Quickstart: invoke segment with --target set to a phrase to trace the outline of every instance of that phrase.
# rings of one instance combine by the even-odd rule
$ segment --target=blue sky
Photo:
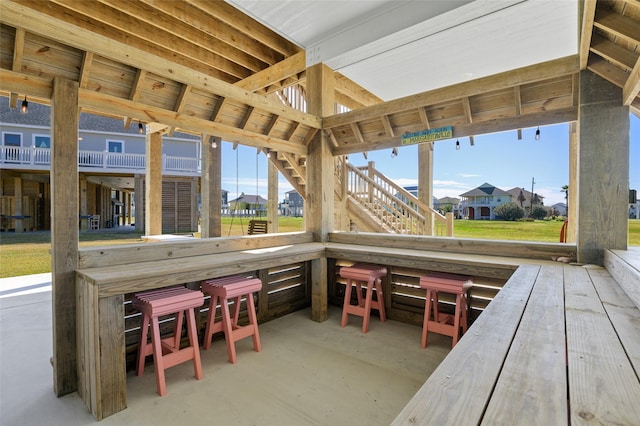
[[[568,124],[540,127],[541,140],[535,141],[535,128],[523,129],[523,138],[518,140],[516,131],[476,136],[474,146],[470,146],[468,138],[460,138],[460,150],[455,149],[455,139],[436,142],[434,146],[434,195],[438,198],[446,196],[455,197],[486,182],[505,190],[515,187],[523,187],[530,191],[532,178],[536,178],[533,191],[544,196],[545,205],[552,205],[558,202],[564,202],[564,195],[561,191],[562,186],[568,183],[568,143],[569,137]],[[222,187],[229,192],[229,200],[235,198],[238,193],[259,194],[267,199],[267,162],[264,154],[257,155],[255,147],[239,146],[235,152],[231,144],[224,142],[222,146]],[[366,165],[368,161],[375,161],[377,169],[402,186],[416,185],[418,168],[417,146],[399,147],[399,156],[392,158],[390,149],[368,153],[368,160],[361,154],[349,154],[349,162],[355,165]],[[640,190],[640,120],[630,113],[630,150],[630,188]],[[284,193],[294,188],[280,175],[279,180],[279,200],[284,199]]]

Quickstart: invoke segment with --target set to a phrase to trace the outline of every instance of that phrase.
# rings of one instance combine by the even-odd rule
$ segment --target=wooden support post
[[[14,221],[15,231],[17,233],[22,233],[24,230],[24,222],[22,218],[19,217],[23,215],[23,194],[22,177],[14,177],[14,188],[15,194],[14,201],[14,210],[13,214],[17,217]]]
[[[78,83],[55,76],[53,83],[51,106],[51,218],[52,287],[53,351],[54,392],[59,397],[77,390],[76,294],[75,274],[78,264],[78,245],[79,241],[78,220],[78,112]]]
[[[582,70],[580,74],[579,132],[578,161],[578,186],[579,210],[577,240],[578,263],[603,265],[605,249],[617,249],[626,250],[628,242],[628,211],[630,136],[629,107],[623,105],[621,89],[588,70]]]
[[[162,234],[162,134],[158,132],[146,134],[146,168],[145,191],[145,235],[153,235]]]
[[[578,199],[578,180],[577,176],[578,172],[577,168],[578,154],[578,143],[579,139],[578,132],[578,122],[571,122],[569,129],[569,177],[567,203],[567,218],[566,243],[576,243],[576,236],[579,210]]]
[[[270,233],[278,233],[278,196],[279,198],[278,189],[278,170],[271,160],[267,161],[268,167],[268,202],[267,217],[269,225],[268,229]]]
[[[79,214],[82,216],[88,216],[87,187],[87,178],[83,176],[79,178]],[[89,219],[80,219],[80,230],[87,231],[89,227]]]
[[[145,215],[144,211],[145,205],[144,188],[144,179],[142,175],[136,174],[134,177],[134,194],[135,216],[134,220],[135,222],[135,231],[139,233],[143,232],[145,228]]]
[[[418,199],[433,209],[433,142],[423,143],[418,145]],[[433,236],[434,228],[434,220],[432,212],[425,214],[425,235]]]
[[[305,220],[306,230],[313,232],[315,241],[324,242],[328,240],[328,233],[333,230],[334,202],[334,164],[330,141],[323,131],[319,131],[310,143],[307,158],[306,177]],[[307,69],[307,104],[308,112],[321,117],[325,117],[333,114],[335,80],[333,71],[324,64],[317,64]],[[320,322],[327,320],[327,262],[326,257],[312,261],[312,320]]]
[[[222,233],[221,215],[222,201],[221,174],[222,152],[222,140],[220,137],[203,135],[202,153],[201,216],[201,238],[221,237]]]

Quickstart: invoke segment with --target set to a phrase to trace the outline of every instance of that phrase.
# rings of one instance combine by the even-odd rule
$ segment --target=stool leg
[[[372,302],[372,297],[374,284],[374,280],[369,280],[365,300],[363,318],[362,331],[363,335],[367,333],[370,319],[370,314]],[[360,288],[360,283],[359,286]]]
[[[254,349],[257,353],[261,351],[261,344],[258,330],[258,326],[256,313],[255,308],[255,303],[253,298],[253,294],[247,294],[247,306],[248,310],[249,322],[253,328],[253,332],[252,336]]]
[[[362,299],[362,286],[360,282],[361,281],[355,280],[356,290],[357,300],[357,304],[359,307],[363,307],[364,305]]]
[[[376,292],[378,309],[381,321],[382,322],[386,321],[386,314],[385,309],[384,298],[381,279],[378,279],[374,282],[376,282]]]
[[[173,339],[173,351],[176,351],[180,349],[180,345],[182,333],[183,317],[183,311],[178,311],[176,315],[174,326]]]
[[[431,312],[431,290],[428,288],[426,292],[425,309],[424,313],[423,326],[421,344],[421,348],[426,348],[427,344],[428,325]]]
[[[342,316],[341,323],[341,327],[345,327],[347,325],[348,317],[348,308],[350,304],[350,300],[352,291],[352,280],[349,278],[346,283],[344,299]]]
[[[211,347],[212,341],[212,337],[215,332],[214,324],[218,301],[218,296],[211,295],[209,306],[209,311],[207,316],[205,332],[204,345],[204,349],[207,350]]]
[[[460,321],[462,314],[461,310],[462,308],[462,295],[457,293],[456,298],[456,303],[454,319],[452,347],[453,349],[458,341],[460,333]]]
[[[228,299],[223,299],[221,304],[222,316],[222,324],[224,332],[228,355],[228,359],[232,364],[236,364],[236,358],[235,343],[233,339],[232,326],[232,322],[230,316],[228,304]]]
[[[468,297],[466,291],[462,296],[463,307],[462,308],[462,328],[463,334],[467,332],[468,326],[468,308],[469,310],[468,301]]]
[[[147,343],[148,337],[149,316],[143,313],[142,316],[141,337],[138,349],[137,368],[136,372],[137,376],[142,376],[144,371],[145,360],[148,352],[149,344]]]
[[[234,305],[233,314],[231,318],[232,320],[232,329],[234,329],[238,328],[238,323],[241,304],[241,295],[233,299]]]
[[[432,290],[433,304],[433,317],[435,322],[440,322],[439,303],[439,295],[437,290]]]
[[[151,320],[152,326],[152,337],[153,353],[155,368],[155,372],[157,388],[157,391],[160,396],[164,396],[166,393],[166,385],[165,381],[163,353],[162,354],[161,340],[158,317],[154,316]]]
[[[202,371],[200,354],[199,349],[199,345],[197,333],[197,325],[196,325],[194,309],[192,308],[187,310],[187,326],[189,338],[190,345],[193,350],[193,356],[194,374],[196,379],[198,380],[202,379]]]

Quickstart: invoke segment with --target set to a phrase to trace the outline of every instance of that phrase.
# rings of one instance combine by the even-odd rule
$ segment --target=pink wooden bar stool
[[[173,287],[144,292],[135,294],[132,300],[132,305],[142,312],[141,338],[138,351],[137,366],[137,376],[143,375],[146,356],[153,354],[158,395],[166,395],[165,369],[189,360],[193,360],[195,378],[199,380],[202,378],[202,371],[194,309],[204,304],[204,296],[202,292],[188,289],[184,287]],[[161,338],[159,327],[159,317],[176,313],[173,336]],[[184,312],[187,312],[187,326],[189,341],[189,346],[182,349],[180,347]],[[149,325],[151,321],[151,342],[147,342]]]
[[[204,293],[211,295],[204,342],[204,349],[210,349],[213,334],[220,331],[224,332],[229,362],[236,364],[236,355],[235,342],[252,335],[254,351],[261,352],[261,347],[253,293],[261,290],[262,284],[260,279],[238,275],[202,281],[202,289]],[[238,326],[241,298],[245,296],[249,320],[249,324],[245,326]],[[222,316],[222,322],[215,322],[215,316],[218,303],[220,304]],[[231,299],[234,303],[233,315],[230,315],[228,304]]]
[[[387,269],[382,266],[363,263],[357,263],[349,267],[342,267],[339,273],[341,277],[347,279],[344,300],[341,324],[341,328],[347,326],[348,314],[357,315],[363,317],[362,333],[367,333],[369,325],[370,315],[371,308],[378,310],[382,323],[386,318],[381,280],[387,273]],[[351,305],[351,297],[353,286],[356,286],[357,300],[357,305]],[[364,303],[362,299],[362,283],[367,283],[367,289]],[[376,292],[377,300],[373,300],[372,296],[374,287]]]
[[[452,343],[452,348],[459,341],[461,327],[464,334],[468,326],[468,290],[472,287],[473,283],[470,277],[446,273],[434,272],[429,272],[428,275],[420,276],[420,287],[426,289],[426,294],[425,309],[421,344],[422,348],[426,348],[428,331],[449,336],[453,338]],[[456,296],[455,315],[439,313],[438,302],[438,292],[450,293]],[[431,313],[433,310],[433,319],[431,319]]]

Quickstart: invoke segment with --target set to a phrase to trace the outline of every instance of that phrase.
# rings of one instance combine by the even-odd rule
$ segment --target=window
[[[50,138],[49,136],[41,135],[34,135],[34,146],[37,148],[50,148]]]
[[[107,140],[107,151],[113,153],[123,153],[123,149],[124,143],[123,141]]]
[[[12,133],[3,133],[3,144],[6,146],[12,146],[19,147],[23,144],[21,142],[22,138],[22,134]]]

